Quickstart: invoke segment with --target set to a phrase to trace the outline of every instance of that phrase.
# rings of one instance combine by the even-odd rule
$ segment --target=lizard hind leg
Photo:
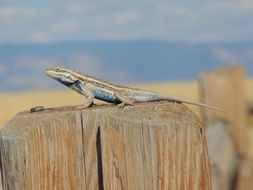
[[[122,95],[118,93],[116,95],[117,99],[122,103],[117,104],[117,107],[122,108],[126,106],[126,105],[130,105],[133,106],[134,104],[134,102],[129,98]]]
[[[126,106],[126,105],[130,105],[133,106],[135,104],[132,102],[122,102],[118,104],[117,103],[117,107],[122,108]]]

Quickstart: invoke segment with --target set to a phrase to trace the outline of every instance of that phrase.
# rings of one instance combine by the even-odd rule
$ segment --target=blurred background
[[[0,127],[4,126],[17,112],[28,110],[32,107],[39,105],[47,107],[54,107],[66,105],[80,104],[84,101],[83,97],[61,85],[57,82],[49,78],[43,73],[46,68],[57,65],[61,65],[76,69],[82,72],[111,82],[130,85],[136,87],[170,93],[185,97],[194,100],[207,102],[200,96],[200,88],[197,81],[200,73],[208,71],[213,71],[221,67],[227,67],[238,65],[245,69],[245,80],[240,84],[245,92],[245,100],[248,106],[253,99],[252,84],[253,86],[253,66],[253,0],[195,0],[191,1],[183,0],[172,1],[155,0],[101,0],[85,1],[47,0],[39,1],[25,0],[21,1],[13,0],[0,0]],[[200,111],[195,105],[192,109],[200,116]]]
[[[177,1],[146,0],[124,1],[119,0],[69,1],[48,0],[40,1],[25,0],[21,1],[11,0],[0,0],[0,69],[1,91],[15,91],[46,88],[61,87],[55,82],[45,77],[43,70],[48,67],[55,65],[65,65],[113,82],[155,82],[175,80],[191,80],[196,78],[199,72],[216,68],[226,64],[244,64],[249,75],[253,75],[253,34],[253,2],[249,0],[224,0],[204,1],[197,0],[189,2],[185,0]]]
[[[0,0],[0,88],[1,96],[0,115],[0,126],[4,124],[17,112],[39,104],[47,106],[60,106],[66,104],[79,104],[84,101],[82,97],[69,91],[50,94],[50,91],[45,91],[32,95],[30,91],[45,89],[67,89],[60,84],[47,77],[43,72],[46,68],[57,65],[63,65],[111,82],[124,83],[141,87],[183,95],[194,100],[198,100],[197,86],[190,82],[196,80],[200,72],[212,70],[225,65],[240,64],[246,67],[247,76],[253,76],[253,19],[253,2],[249,0],[223,0],[205,1],[195,0],[190,2],[185,0],[180,1],[144,0],[127,1],[115,0],[74,1],[56,0],[32,1]],[[184,86],[167,84],[168,81],[184,81]],[[25,97],[21,96],[23,91],[29,91]],[[186,88],[192,89],[186,92]],[[161,82],[165,85],[159,86]]]

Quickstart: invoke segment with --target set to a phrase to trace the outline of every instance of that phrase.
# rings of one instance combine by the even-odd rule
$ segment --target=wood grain
[[[138,190],[170,189],[175,190],[211,190],[211,177],[207,149],[205,132],[202,121],[182,104],[166,103],[153,103],[139,104],[135,106],[128,106],[123,109],[112,106],[98,106],[87,109],[77,110],[73,107],[45,110],[44,112],[19,114],[1,130],[1,164],[3,179],[3,189],[23,189],[27,190],[38,189],[96,189],[117,190],[121,189]]]
[[[23,189],[78,189],[84,189],[83,157],[82,144],[82,133],[80,113],[76,112],[51,112],[49,113],[26,113],[17,115],[13,120],[9,122],[5,128],[1,129],[1,160],[3,179],[3,185],[4,189]]]

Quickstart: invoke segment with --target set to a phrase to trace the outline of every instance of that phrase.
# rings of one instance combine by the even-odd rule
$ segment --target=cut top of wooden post
[[[215,124],[218,120],[222,120],[228,122],[231,126],[232,137],[233,137],[238,152],[244,155],[247,154],[247,138],[246,134],[247,124],[247,115],[245,95],[244,89],[245,79],[245,75],[244,68],[240,66],[232,66],[230,67],[221,68],[213,72],[206,72],[201,74],[199,82],[201,91],[200,95],[201,101],[207,104],[212,105],[226,109],[228,111],[227,113],[219,112],[207,109],[202,109],[203,116],[208,126]]]
[[[139,190],[169,189],[178,190],[211,190],[210,171],[206,143],[205,130],[202,128],[203,124],[199,118],[182,104],[166,103],[153,103],[139,104],[135,106],[128,106],[122,109],[112,106],[98,106],[82,110],[76,110],[72,108],[48,110],[36,113],[23,113],[19,114],[1,130],[1,156],[3,183],[4,189],[23,189],[27,190],[38,189],[101,189],[116,190],[120,189]]]

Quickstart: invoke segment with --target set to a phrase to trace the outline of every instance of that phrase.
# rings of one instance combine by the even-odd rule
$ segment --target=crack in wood
[[[102,148],[101,139],[100,127],[98,127],[97,134],[96,142],[97,158],[97,162],[98,176],[98,180],[99,190],[104,190],[103,175],[103,170],[102,155],[102,151],[101,146]]]

